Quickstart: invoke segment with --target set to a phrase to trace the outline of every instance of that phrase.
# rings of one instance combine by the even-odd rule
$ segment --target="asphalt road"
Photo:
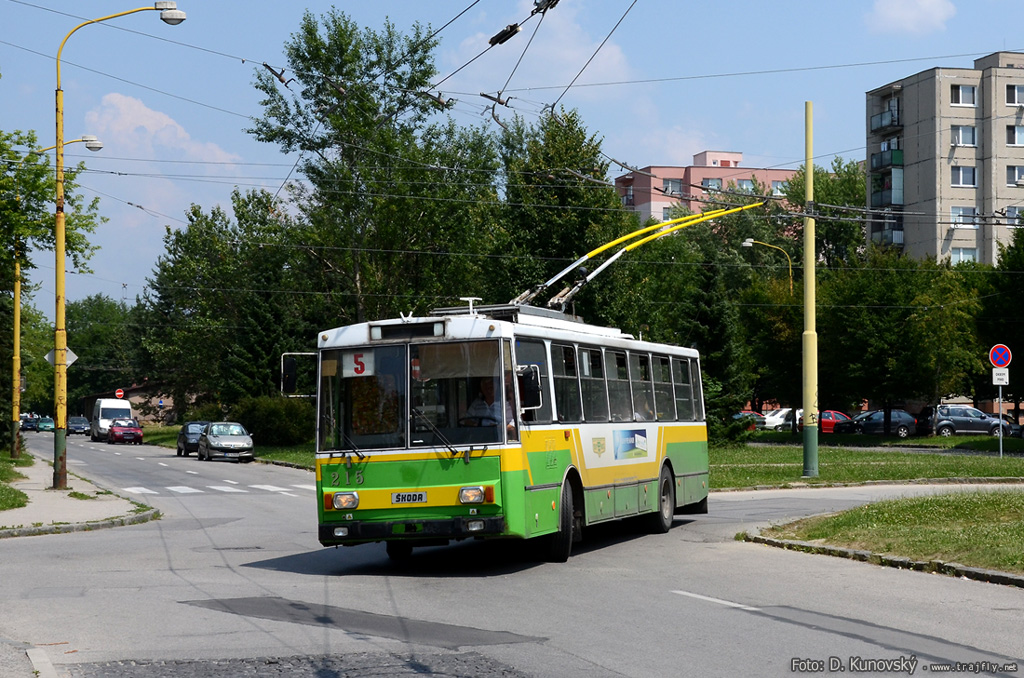
[[[161,448],[110,446],[74,439],[68,443],[68,470],[160,509],[164,519],[146,524],[92,532],[9,539],[0,545],[0,638],[32,643],[63,677],[288,675],[301,676],[463,675],[468,676],[779,676],[802,672],[890,675],[896,667],[928,674],[925,664],[972,663],[975,675],[1017,675],[991,669],[1024,659],[1024,590],[736,542],[735,533],[805,515],[838,510],[886,496],[955,489],[912,486],[814,489],[713,493],[707,516],[679,518],[668,535],[645,535],[629,522],[593,530],[566,564],[539,563],[526,545],[514,542],[472,542],[418,550],[406,566],[391,565],[381,545],[323,550],[316,541],[315,491],[311,472],[264,465],[198,461]],[[50,438],[32,436],[42,452]]]

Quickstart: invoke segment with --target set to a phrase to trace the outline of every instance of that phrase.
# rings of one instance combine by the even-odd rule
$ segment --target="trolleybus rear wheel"
[[[573,538],[573,516],[574,512],[572,488],[567,480],[562,485],[559,528],[557,532],[547,536],[547,559],[552,562],[566,562],[570,555]]]
[[[648,525],[651,532],[660,534],[668,532],[672,525],[675,508],[675,489],[671,472],[667,466],[663,466],[658,484],[658,506],[656,511],[648,516]]]

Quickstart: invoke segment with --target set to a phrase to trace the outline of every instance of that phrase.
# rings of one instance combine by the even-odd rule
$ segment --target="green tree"
[[[815,222],[815,236],[816,254],[826,267],[833,268],[854,261],[858,254],[864,252],[866,240],[861,211],[865,206],[866,176],[861,163],[854,161],[845,161],[838,156],[833,159],[830,171],[814,165],[814,201],[817,206]],[[788,204],[802,211],[806,206],[806,166],[802,166],[788,182],[784,194]],[[792,226],[792,235],[799,243],[803,237],[803,219],[794,219]]]
[[[417,24],[406,37],[387,22],[381,31],[361,30],[341,12],[333,10],[318,19],[308,12],[286,50],[288,69],[296,75],[288,98],[277,80],[265,73],[258,73],[256,86],[264,95],[264,115],[251,130],[258,140],[279,144],[283,151],[304,150],[299,169],[310,185],[294,194],[302,212],[306,260],[294,262],[311,288],[320,291],[314,315],[341,324],[389,316],[412,310],[421,312],[473,290],[484,254],[492,250],[491,220],[486,216],[498,198],[495,186],[496,151],[492,137],[481,129],[462,129],[450,123],[427,125],[438,104],[424,94],[436,73],[432,53],[437,43]]]
[[[94,295],[81,300],[68,303],[66,309],[66,322],[68,337],[68,345],[79,358],[68,369],[68,414],[92,415],[81,410],[82,398],[105,391],[112,392],[119,387],[130,386],[136,374],[137,357],[137,345],[128,326],[129,320],[129,309],[123,302],[115,301],[104,295]]]

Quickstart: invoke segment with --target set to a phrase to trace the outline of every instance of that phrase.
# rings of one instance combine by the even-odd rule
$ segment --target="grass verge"
[[[8,458],[0,459],[0,511],[27,506],[28,500],[27,495],[19,490],[10,487],[8,483],[25,478],[26,477],[17,471],[18,466],[29,466],[32,462],[32,458],[26,454],[15,461]]]
[[[814,517],[761,531],[762,536],[838,546],[922,561],[939,560],[974,567],[1024,574],[1024,490],[1000,488],[987,491],[968,491],[922,497],[881,501],[834,515]]]

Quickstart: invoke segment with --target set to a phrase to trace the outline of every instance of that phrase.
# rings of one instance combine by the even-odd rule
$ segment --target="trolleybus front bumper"
[[[379,521],[370,522],[352,521],[319,525],[319,541],[324,546],[349,545],[386,540],[459,540],[473,537],[501,535],[506,532],[506,523],[503,516],[466,516],[445,519]]]

